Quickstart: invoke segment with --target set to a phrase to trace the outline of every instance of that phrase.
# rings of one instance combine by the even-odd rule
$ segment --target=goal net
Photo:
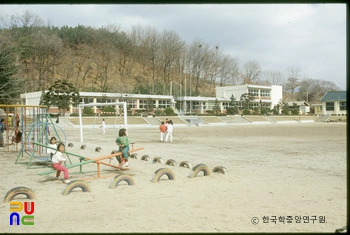
[[[95,103],[83,104],[79,104],[78,109],[79,107],[79,116],[80,134],[80,139],[83,144],[83,132],[82,115],[82,109],[83,107],[98,106],[107,106],[118,105],[122,105],[123,107],[124,124],[124,128],[128,129],[127,128],[127,109],[126,102],[112,102],[108,103]]]

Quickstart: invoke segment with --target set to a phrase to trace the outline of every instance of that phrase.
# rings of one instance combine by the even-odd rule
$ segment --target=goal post
[[[119,105],[123,105],[123,109],[124,123],[124,128],[128,129],[127,128],[127,109],[126,102],[112,102],[108,103],[95,103],[83,104],[79,104],[78,109],[79,107],[79,115],[80,133],[80,139],[82,144],[83,142],[83,133],[82,116],[82,109],[83,107],[96,106],[104,106]]]

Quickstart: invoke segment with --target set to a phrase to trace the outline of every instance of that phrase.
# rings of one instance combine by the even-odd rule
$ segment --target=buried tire
[[[87,146],[85,145],[81,145],[81,148],[79,148],[85,150]]]
[[[175,180],[175,175],[173,171],[171,169],[167,168],[161,168],[157,170],[154,173],[151,181],[154,183],[157,183],[161,180],[160,179],[163,175],[167,175],[169,180]]]
[[[128,175],[118,175],[116,176],[112,179],[110,183],[109,188],[113,189],[117,187],[120,182],[124,181],[130,186],[136,185],[135,184],[135,183],[132,177]]]
[[[147,155],[143,155],[141,158],[141,160],[148,161],[149,161],[149,156]]]
[[[175,160],[171,159],[167,160],[165,164],[167,165],[176,166],[177,164]]]
[[[26,196],[27,198],[32,200],[35,199],[36,199],[36,197],[34,193],[31,189],[28,188],[23,186],[18,186],[20,187],[17,187],[10,189],[7,193],[5,197],[4,202],[9,202],[16,196],[21,194]]]
[[[80,188],[84,191],[82,192],[91,192],[91,189],[89,185],[85,182],[81,180],[73,180],[75,181],[71,181],[62,192],[63,195],[67,195],[71,193],[75,188]]]
[[[187,161],[182,161],[179,165],[179,167],[183,167],[192,168],[191,164]]]
[[[192,168],[192,169],[189,175],[190,178],[192,178],[196,177],[198,173],[202,171],[204,174],[204,176],[210,176],[210,171],[209,167],[204,164],[199,164]]]
[[[161,158],[161,157],[155,157],[152,162],[153,163],[161,163],[162,165],[163,161]]]
[[[227,175],[227,169],[225,167],[221,166],[217,166],[213,168],[212,172],[216,173],[220,173],[226,175]]]
[[[130,158],[137,159],[139,158],[138,154],[136,153],[134,153],[130,155]]]

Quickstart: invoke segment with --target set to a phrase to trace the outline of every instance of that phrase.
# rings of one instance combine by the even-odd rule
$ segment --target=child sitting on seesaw
[[[117,156],[116,159],[118,160],[119,164],[118,168],[124,169],[124,166],[127,167],[129,166],[128,162],[129,150],[129,140],[127,134],[127,130],[124,128],[123,128],[119,130],[119,135],[115,141],[119,147],[119,152],[122,152],[122,156]]]
[[[53,169],[57,170],[56,174],[56,178],[58,179],[62,170],[64,173],[64,178],[63,182],[67,184],[71,181],[67,179],[69,178],[68,169],[64,166],[61,164],[67,160],[64,157],[63,159],[63,154],[65,150],[65,146],[63,143],[59,143],[57,147],[57,150],[52,157],[52,165]]]

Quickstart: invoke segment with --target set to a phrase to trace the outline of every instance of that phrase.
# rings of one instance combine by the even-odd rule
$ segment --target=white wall
[[[247,85],[238,85],[240,86],[235,86],[217,87],[216,90],[216,98],[221,98],[223,97],[227,99],[230,99],[232,95],[233,95],[236,101],[239,101],[242,94],[247,93],[248,91]]]
[[[282,86],[272,85],[271,87],[272,89],[270,95],[271,95],[271,99],[272,103],[274,106],[277,105],[280,100],[282,100]]]
[[[232,95],[233,95],[236,101],[240,100],[241,95],[248,92],[248,86],[250,85],[238,85],[240,86],[236,86],[218,87],[216,89],[216,98],[221,98],[223,97],[227,99],[230,99]],[[271,86],[261,86],[261,88],[257,85],[252,85],[251,89],[252,88],[260,89],[263,88],[271,87],[270,96],[271,101],[271,105],[270,109],[271,109],[276,105],[278,104],[279,100],[282,100],[282,86],[273,85]]]
[[[20,96],[22,101],[24,98],[25,102],[25,103],[22,104],[25,105],[33,105],[38,106],[40,102],[40,99],[42,92],[40,91],[36,92],[34,92],[22,94]]]

